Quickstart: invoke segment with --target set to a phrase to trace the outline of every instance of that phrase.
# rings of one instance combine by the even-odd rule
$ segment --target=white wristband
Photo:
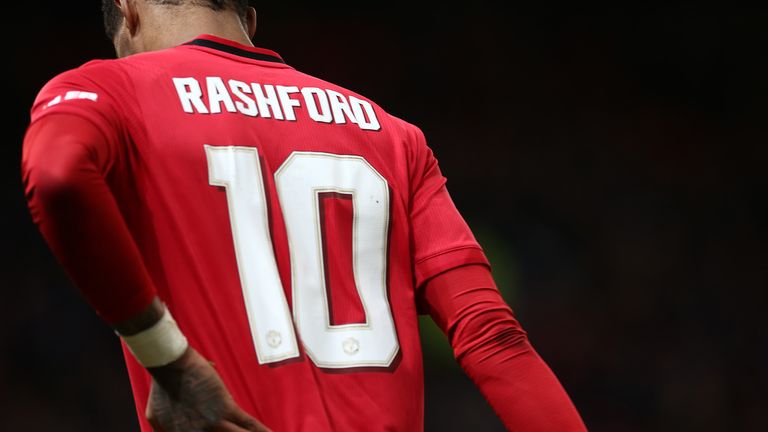
[[[176,360],[182,356],[188,347],[188,341],[177,325],[167,308],[160,320],[148,329],[131,336],[122,336],[122,337],[129,349],[140,364],[147,368],[164,366]]]

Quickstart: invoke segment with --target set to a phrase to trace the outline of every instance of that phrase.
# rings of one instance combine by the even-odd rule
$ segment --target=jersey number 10
[[[210,185],[225,187],[235,250],[243,295],[257,357],[260,364],[279,362],[300,355],[293,323],[298,331],[306,353],[317,366],[327,368],[388,367],[400,349],[387,296],[386,273],[390,197],[387,181],[362,157],[310,152],[293,152],[275,173],[275,184],[287,232],[290,253],[293,307],[293,321],[279,276],[269,230],[267,202],[257,148],[248,147],[205,145]],[[330,324],[325,282],[319,200],[326,191],[353,195],[353,276],[367,322],[338,325]]]

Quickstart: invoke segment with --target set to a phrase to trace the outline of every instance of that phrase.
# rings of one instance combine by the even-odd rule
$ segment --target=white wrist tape
[[[188,341],[179,328],[168,310],[166,309],[161,319],[150,328],[134,335],[130,336],[122,336],[127,346],[139,363],[148,368],[155,367],[164,366],[176,360],[182,356],[188,347]]]

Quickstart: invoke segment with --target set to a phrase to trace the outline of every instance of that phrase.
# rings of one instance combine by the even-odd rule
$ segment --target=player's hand
[[[191,347],[181,358],[166,366],[148,369],[153,377],[146,415],[155,432],[269,432],[268,428],[246,413],[236,404],[213,366]]]

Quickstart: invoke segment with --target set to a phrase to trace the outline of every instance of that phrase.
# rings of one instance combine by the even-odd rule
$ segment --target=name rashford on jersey
[[[219,114],[223,112],[233,113],[238,112],[243,115],[281,120],[293,121],[297,119],[295,109],[305,108],[310,119],[322,123],[344,124],[348,122],[356,124],[362,129],[375,131],[381,128],[375,112],[370,102],[351,95],[345,95],[334,90],[309,87],[286,86],[243,82],[231,79],[226,84],[224,79],[215,76],[205,78],[203,86],[196,78],[173,77],[173,82],[178,94],[184,112],[200,114]]]

